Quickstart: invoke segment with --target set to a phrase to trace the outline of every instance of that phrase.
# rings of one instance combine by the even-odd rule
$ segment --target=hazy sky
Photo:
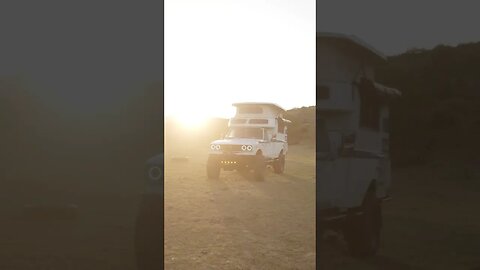
[[[252,100],[274,101],[287,108],[314,104],[314,43],[315,21],[313,0],[168,0],[167,21],[166,75],[169,79],[165,83],[168,111],[172,112],[184,108],[196,108],[200,104],[209,104],[197,112],[225,115],[233,101]],[[162,1],[59,1],[27,1],[5,0],[0,2],[0,77],[17,74],[25,75],[33,82],[32,88],[40,97],[69,109],[86,112],[94,111],[126,99],[146,83],[163,79],[163,32]],[[317,30],[355,34],[386,54],[400,53],[411,47],[433,47],[440,43],[453,44],[480,40],[478,1],[405,0],[401,1],[369,0],[360,1],[322,0],[317,3]]]
[[[30,81],[32,90],[36,95],[69,111],[92,112],[107,108],[113,104],[124,101],[125,97],[133,95],[136,90],[153,81],[161,80],[163,75],[163,1],[51,1],[5,1],[0,2],[0,77],[17,74],[25,76]]]
[[[294,107],[315,105],[315,4],[313,0],[244,0],[240,1],[212,0],[208,1],[186,0],[167,0],[165,6],[165,114],[182,115],[186,117],[227,116],[232,112],[232,102],[250,101],[274,102],[288,109]]]
[[[432,48],[439,44],[455,45],[459,43],[480,41],[480,17],[479,13],[480,7],[480,2],[463,0],[452,1],[442,0],[404,0],[400,1],[384,0],[365,0],[361,1],[347,0],[317,0],[317,30],[322,31],[347,33],[356,35],[379,50],[388,55],[401,53],[412,47],[423,48]]]

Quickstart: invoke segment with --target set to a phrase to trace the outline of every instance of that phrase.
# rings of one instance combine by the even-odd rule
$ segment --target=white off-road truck
[[[379,247],[382,222],[382,202],[390,198],[391,180],[389,146],[389,104],[392,98],[402,95],[398,90],[384,86],[376,82],[374,76],[374,67],[386,60],[384,56],[356,37],[330,33],[317,33],[316,55],[317,73],[317,100],[316,104],[317,114],[316,126],[317,138],[316,148],[317,218],[320,234],[318,240],[322,238],[323,232],[334,230],[343,233],[352,255],[360,257],[375,255]]]
[[[287,135],[287,123],[291,122],[283,117],[285,110],[276,104],[268,103],[250,103],[236,103],[232,105],[236,107],[236,113],[234,117],[229,120],[227,133],[222,139],[214,141],[210,144],[210,150],[207,162],[207,175],[209,179],[218,179],[222,169],[227,171],[236,170],[241,172],[253,170],[255,180],[263,180],[266,167],[271,166],[276,174],[280,174],[284,172],[285,166],[285,156],[288,150]]]

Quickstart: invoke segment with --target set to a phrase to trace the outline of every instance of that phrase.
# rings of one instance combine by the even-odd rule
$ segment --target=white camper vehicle
[[[266,166],[272,166],[275,173],[279,174],[283,173],[285,166],[285,156],[288,150],[287,135],[287,125],[290,121],[283,118],[284,109],[275,104],[269,103],[236,103],[232,105],[236,107],[236,113],[234,117],[229,120],[227,135],[222,139],[213,141],[210,146],[210,151],[207,163],[207,174],[209,179],[217,179],[222,169],[227,171],[232,170],[244,171],[253,170],[255,179],[259,180],[263,180]]]
[[[401,94],[398,90],[381,85],[375,81],[374,67],[386,60],[384,56],[354,36],[329,33],[317,33],[316,43],[317,87],[317,143],[316,147],[317,213],[321,232],[331,229],[342,231],[352,254],[358,256],[370,256],[375,254],[379,247],[382,220],[381,213],[382,201],[389,199],[391,182],[389,148],[389,115],[388,104],[391,99]]]

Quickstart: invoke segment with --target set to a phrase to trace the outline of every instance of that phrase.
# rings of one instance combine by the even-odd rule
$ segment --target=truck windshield
[[[234,128],[230,128],[226,136],[226,138],[246,138],[263,139],[263,132],[261,128],[256,128],[240,127],[236,127]]]

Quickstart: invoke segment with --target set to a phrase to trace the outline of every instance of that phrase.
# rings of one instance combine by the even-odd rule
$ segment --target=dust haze
[[[220,137],[227,129],[227,119],[212,119],[199,128],[193,130],[180,126],[172,120],[166,122],[165,159],[165,263],[166,269],[241,269],[245,268],[258,269],[315,269],[315,130],[314,123],[315,111],[314,107],[305,107],[287,111],[285,117],[293,122],[289,134],[289,151],[287,155],[285,173],[281,175],[274,174],[271,170],[267,171],[265,181],[255,181],[250,174],[233,171],[222,171],[219,180],[207,180],[206,164],[210,142]]]

